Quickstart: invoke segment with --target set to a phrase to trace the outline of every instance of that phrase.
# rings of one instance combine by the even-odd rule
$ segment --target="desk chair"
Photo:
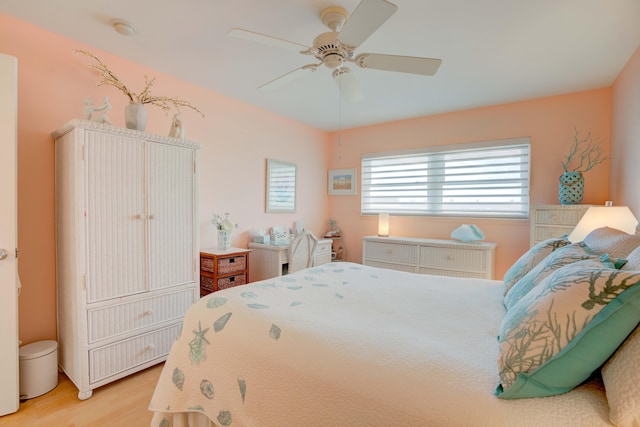
[[[313,266],[315,253],[318,240],[310,231],[304,230],[294,238],[289,247],[289,271],[290,273]]]

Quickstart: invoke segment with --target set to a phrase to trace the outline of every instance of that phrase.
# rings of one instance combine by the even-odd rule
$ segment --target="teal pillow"
[[[568,265],[551,274],[515,304],[507,313],[502,324],[499,338],[500,352],[498,363],[501,383],[496,390],[497,397],[508,399],[549,396],[567,392],[583,382],[608,359],[638,324],[640,317],[640,271],[628,271],[604,268],[598,260],[583,260]]]
[[[551,238],[537,244],[532,247],[524,254],[509,268],[504,277],[504,294],[506,295],[513,286],[533,268],[541,261],[558,248],[571,244],[566,235],[560,238]]]
[[[511,308],[513,305],[550,274],[566,265],[585,259],[598,259],[602,258],[603,266],[614,268],[614,265],[609,260],[608,255],[597,255],[590,250],[584,243],[580,242],[559,248],[553,252],[541,261],[523,277],[516,283],[510,289],[505,296],[503,303],[507,309]]]

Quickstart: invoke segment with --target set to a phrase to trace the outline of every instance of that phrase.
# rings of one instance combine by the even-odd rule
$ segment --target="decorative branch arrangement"
[[[564,171],[569,173],[569,165],[575,160],[579,159],[579,163],[577,165],[571,172],[587,172],[597,165],[602,163],[607,160],[597,140],[593,140],[590,131],[585,138],[579,140],[579,133],[576,128],[574,138],[574,143],[572,148],[562,164]]]
[[[176,97],[156,96],[150,93],[151,89],[155,83],[156,78],[149,79],[147,75],[144,76],[145,80],[145,84],[143,90],[138,94],[131,91],[120,79],[117,75],[110,70],[108,66],[92,53],[88,51],[78,49],[74,52],[80,53],[94,60],[96,64],[89,64],[89,67],[95,69],[100,75],[100,80],[97,86],[111,86],[117,89],[125,95],[131,103],[149,104],[157,106],[163,109],[165,113],[174,108],[179,112],[181,107],[189,108],[197,112],[203,117],[205,116],[200,110],[187,101]]]

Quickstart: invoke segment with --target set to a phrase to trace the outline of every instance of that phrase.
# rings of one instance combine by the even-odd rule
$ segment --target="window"
[[[361,214],[375,214],[381,212],[402,215],[462,216],[483,217],[524,218],[528,216],[529,203],[530,143],[529,137],[427,148],[401,152],[366,154],[362,157],[362,185]]]

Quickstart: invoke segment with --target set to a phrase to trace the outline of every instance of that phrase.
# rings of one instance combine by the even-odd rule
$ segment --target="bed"
[[[167,359],[148,409],[153,411],[153,427],[242,426],[605,426],[613,425],[609,390],[599,369],[568,391],[547,397],[505,398],[501,395],[502,372],[499,363],[505,352],[499,336],[512,334],[504,325],[514,307],[522,311],[520,301],[505,309],[505,281],[457,278],[414,274],[341,262],[304,270],[289,275],[233,288],[207,295],[192,306],[185,316],[182,329]],[[621,371],[615,366],[610,376],[616,380],[618,399],[633,412],[640,395],[639,390],[619,381]],[[510,269],[513,283],[521,281],[523,269],[532,270],[546,258],[536,251]],[[636,319],[609,353],[617,353],[622,341],[634,357],[640,348],[626,338],[638,323]],[[637,419],[621,412],[614,419],[618,425],[635,425]],[[634,279],[636,272],[610,267]],[[609,257],[602,268],[609,269]]]

